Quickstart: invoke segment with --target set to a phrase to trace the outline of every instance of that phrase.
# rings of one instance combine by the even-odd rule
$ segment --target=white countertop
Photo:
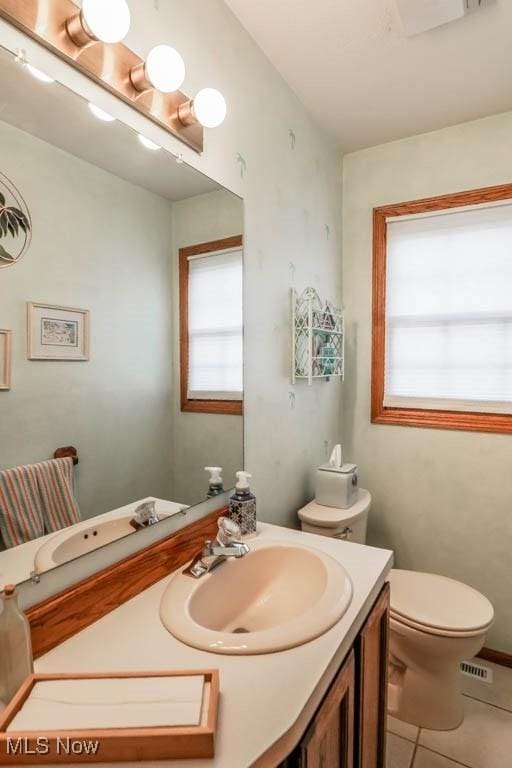
[[[128,768],[137,765],[179,768],[247,768],[251,766],[273,766],[286,756],[296,744],[357,635],[392,566],[392,552],[265,524],[258,525],[258,538],[302,543],[323,551],[340,561],[351,577],[354,589],[352,601],[346,613],[332,629],[313,641],[289,650],[265,655],[241,656],[220,655],[194,649],[175,639],[161,624],[159,616],[160,600],[170,578],[165,578],[40,658],[36,663],[37,672],[99,672],[103,671],[218,668],[220,676],[220,705],[215,758],[208,760],[182,760],[136,763],[117,763]]]

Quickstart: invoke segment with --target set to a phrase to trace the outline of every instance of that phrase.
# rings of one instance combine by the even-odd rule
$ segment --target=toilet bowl
[[[460,582],[439,575],[395,569],[391,571],[389,578],[391,590],[390,623],[390,646],[388,708],[390,713],[399,719],[427,729],[446,730],[457,728],[463,720],[463,701],[460,689],[460,661],[473,657],[482,649],[486,634],[492,623],[494,612],[491,603],[476,590]]]
[[[492,604],[476,590],[460,582],[439,575],[395,569],[390,572],[390,615],[388,711],[399,719],[424,728],[436,730],[450,730],[458,727],[463,719],[463,701],[460,689],[460,662],[476,655],[483,647],[486,634],[492,623],[494,614]],[[370,492],[360,488],[354,506],[344,509],[322,506],[313,501],[298,511],[303,531],[364,544],[366,540],[367,517],[371,502]]]

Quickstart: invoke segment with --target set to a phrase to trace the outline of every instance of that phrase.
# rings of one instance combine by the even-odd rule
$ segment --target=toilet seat
[[[439,575],[405,570],[393,569],[389,577],[391,592],[390,616],[396,622],[421,632],[439,636],[459,638],[476,636],[486,632],[492,623],[494,615],[492,604],[476,590],[458,581]]]

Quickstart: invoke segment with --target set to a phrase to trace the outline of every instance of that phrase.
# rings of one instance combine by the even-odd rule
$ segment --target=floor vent
[[[491,668],[472,662],[462,661],[460,666],[461,673],[465,675],[479,680],[488,683],[493,683],[493,671]]]

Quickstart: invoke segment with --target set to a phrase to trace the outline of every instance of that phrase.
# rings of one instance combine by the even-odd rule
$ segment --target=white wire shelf
[[[316,291],[312,288],[306,288],[299,296],[295,290],[291,288],[292,342],[292,383],[298,379],[307,380],[310,385],[315,378],[327,380],[333,376],[344,378],[344,318],[342,310],[336,307],[330,302],[322,303]]]

